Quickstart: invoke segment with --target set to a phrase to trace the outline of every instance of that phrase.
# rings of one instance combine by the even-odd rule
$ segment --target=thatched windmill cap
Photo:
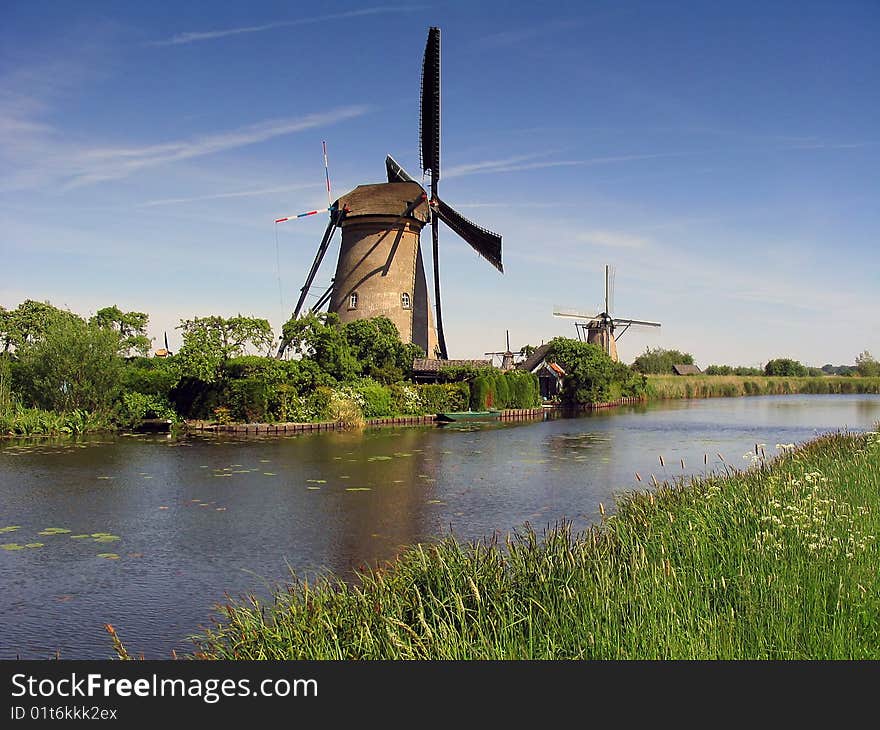
[[[364,216],[401,216],[412,203],[422,197],[422,202],[417,205],[408,216],[424,225],[431,218],[425,190],[416,181],[360,185],[337,201],[337,210],[344,210],[346,219]]]

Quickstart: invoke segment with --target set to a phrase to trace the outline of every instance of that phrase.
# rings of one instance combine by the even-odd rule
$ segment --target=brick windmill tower
[[[439,265],[439,221],[443,222],[502,274],[501,236],[476,225],[440,199],[438,192],[440,176],[440,29],[431,26],[424,54],[421,87],[420,154],[423,173],[431,175],[430,194],[389,155],[385,158],[388,182],[359,186],[330,205],[330,219],[293,314],[299,317],[336,228],[343,232],[333,283],[308,310],[315,313],[329,303],[328,311],[337,313],[342,322],[385,315],[397,325],[402,340],[412,342],[423,348],[428,358],[448,359],[442,319]],[[429,221],[431,225],[435,315],[432,311],[420,243],[420,231]],[[278,352],[280,358],[289,343],[282,342]]]

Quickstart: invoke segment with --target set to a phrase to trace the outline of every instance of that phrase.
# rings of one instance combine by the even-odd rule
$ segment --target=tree
[[[880,363],[866,350],[861,353],[856,357],[855,364],[856,369],[861,377],[876,377],[880,376]]]
[[[149,314],[138,312],[123,312],[115,305],[101,309],[90,319],[92,323],[118,332],[121,343],[121,352],[126,355],[131,355],[133,350],[136,354],[146,356],[151,348],[152,338],[147,337],[146,329],[149,318]]]
[[[566,373],[563,383],[563,399],[569,403],[582,404],[608,401],[624,396],[640,395],[644,389],[643,379],[623,363],[613,361],[599,345],[560,337],[552,340],[546,356],[547,361],[558,363]]]
[[[12,349],[18,349],[39,341],[43,338],[52,322],[59,318],[79,318],[75,314],[55,307],[47,302],[40,302],[33,300],[26,300],[14,310],[7,310],[0,308],[0,340],[3,344],[3,351],[8,352]]]
[[[776,376],[799,377],[806,376],[808,372],[807,368],[798,361],[787,358],[777,358],[769,361],[764,368],[764,374],[768,376]]]
[[[637,371],[644,374],[674,374],[673,365],[680,364],[694,365],[693,356],[688,353],[660,348],[653,349],[647,348],[645,352],[637,357],[633,363],[632,368]]]
[[[17,352],[19,359],[15,366],[17,389],[29,403],[44,409],[66,412],[76,409],[108,413],[118,394],[122,364],[117,333],[75,316],[52,318],[39,340],[26,342]]]
[[[325,373],[342,382],[350,380],[357,376],[359,370],[358,363],[352,353],[348,342],[339,323],[338,315],[334,313],[312,313],[299,318],[291,318],[283,325],[282,342],[300,357],[313,360]]]
[[[182,376],[191,377],[210,383],[219,380],[223,364],[230,359],[246,354],[248,346],[268,353],[273,344],[273,336],[271,327],[266,319],[238,316],[226,319],[219,316],[212,316],[181,321],[177,328],[182,331],[183,344],[175,358]]]
[[[424,357],[424,352],[415,344],[402,342],[396,325],[388,317],[380,316],[372,318],[354,320],[342,326],[342,332],[353,356],[359,364],[361,375],[371,377],[382,383],[400,382],[404,375],[411,372],[413,360],[418,357]]]

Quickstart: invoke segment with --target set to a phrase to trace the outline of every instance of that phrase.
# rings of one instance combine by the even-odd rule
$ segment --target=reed
[[[270,603],[249,595],[220,607],[213,628],[193,638],[195,648],[189,659],[880,659],[880,549],[880,434],[834,433],[800,446],[779,444],[778,455],[766,459],[761,448],[750,451],[742,469],[727,466],[725,473],[623,494],[597,525],[578,533],[564,522],[538,533],[528,525],[508,537],[465,544],[450,537],[435,544],[415,545],[386,567],[365,570],[352,585],[330,575],[312,583],[297,580],[278,590]],[[119,657],[129,656],[114,630],[111,636]]]
[[[823,394],[845,394],[880,393],[880,377],[841,377],[833,376],[811,377],[739,376],[704,376],[648,375],[647,380],[648,398],[657,399],[732,397],[752,395]]]

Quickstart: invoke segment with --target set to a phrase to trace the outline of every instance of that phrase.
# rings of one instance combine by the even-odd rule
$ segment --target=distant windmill
[[[172,354],[169,348],[167,334],[167,330],[164,333],[164,349],[160,348],[155,352],[155,356],[160,357],[167,357],[172,355]]]
[[[515,365],[514,358],[514,354],[511,350],[510,345],[509,330],[506,330],[506,337],[507,349],[503,352],[486,352],[485,355],[496,356],[501,356],[502,360],[500,368],[502,370],[513,370]]]
[[[661,323],[657,322],[616,317],[611,315],[611,309],[613,305],[613,285],[614,272],[607,264],[605,268],[605,288],[604,311],[588,313],[571,309],[555,307],[552,316],[578,319],[576,326],[579,340],[600,345],[604,350],[614,361],[618,361],[616,342],[631,326],[644,327],[660,327]],[[620,327],[620,332],[614,332]]]

